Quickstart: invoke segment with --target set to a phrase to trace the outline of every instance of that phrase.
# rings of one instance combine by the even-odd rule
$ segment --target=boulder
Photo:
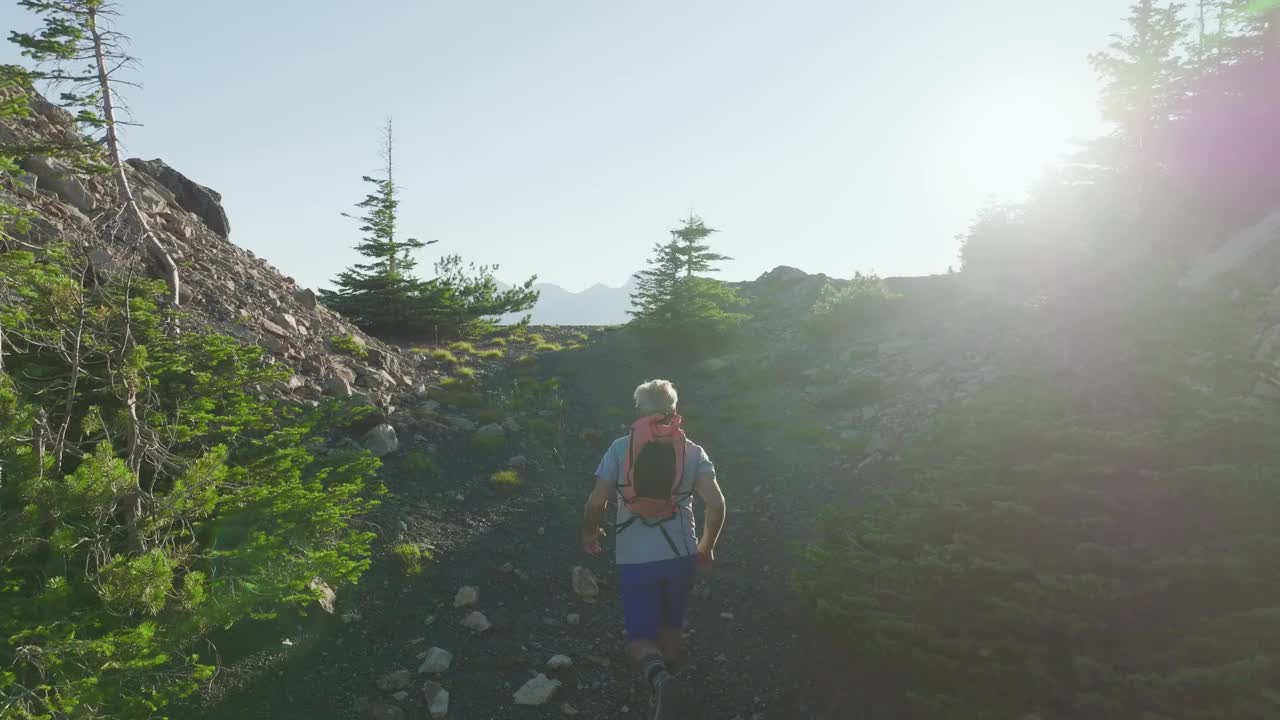
[[[460,608],[473,606],[478,603],[479,593],[478,588],[471,586],[463,586],[457,591],[454,601],[454,608]]]
[[[221,195],[208,187],[195,183],[160,159],[145,161],[135,158],[127,161],[133,168],[154,179],[162,186],[172,193],[178,206],[196,216],[219,237],[225,240],[229,238],[230,228],[229,221],[221,203]]]
[[[547,678],[544,674],[539,674],[531,679],[515,692],[513,696],[514,701],[517,705],[532,706],[542,706],[549,702],[561,685],[560,681]]]
[[[580,566],[575,566],[572,570],[572,588],[577,595],[584,600],[589,602],[593,602],[599,594],[599,589],[598,584],[592,573],[587,568]]]
[[[45,156],[30,156],[21,163],[23,168],[38,178],[40,188],[51,191],[68,204],[86,213],[91,213],[97,209],[96,199],[83,182],[77,177],[61,162]]]
[[[463,618],[461,624],[468,629],[476,633],[482,633],[492,628],[492,625],[484,614],[478,611],[473,611]]]
[[[505,438],[505,431],[501,425],[495,423],[483,426],[475,431],[474,440],[485,445],[490,443],[497,444],[503,442]]]
[[[362,446],[376,457],[381,457],[394,452],[399,448],[399,442],[395,429],[390,425],[385,423],[375,426],[366,433],[362,441]]]
[[[346,380],[339,376],[331,373],[324,379],[324,388],[326,394],[334,397],[343,398],[351,397],[353,393],[350,383]]]
[[[294,299],[305,309],[309,311],[315,311],[318,306],[318,299],[316,294],[313,290],[304,288],[293,292]]]
[[[280,325],[270,320],[263,318],[258,321],[260,327],[267,332],[280,338],[286,338],[290,337],[290,332]]]
[[[423,697],[428,707],[428,711],[433,720],[440,720],[448,715],[449,703],[449,693],[438,683],[434,681],[427,681],[423,687]]]
[[[558,654],[551,657],[548,661],[547,665],[548,669],[555,671],[567,669],[573,666],[573,661],[568,655]]]
[[[423,657],[423,662],[417,671],[420,673],[430,673],[432,674],[446,672],[451,666],[453,655],[448,651],[438,647],[432,647],[427,651]]]

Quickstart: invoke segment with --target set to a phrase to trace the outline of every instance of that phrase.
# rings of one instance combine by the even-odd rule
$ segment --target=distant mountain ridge
[[[616,325],[626,323],[629,319],[627,312],[631,306],[630,297],[636,286],[636,278],[633,274],[622,287],[612,287],[599,283],[578,292],[572,292],[552,283],[537,283],[533,286],[540,294],[538,302],[533,309],[531,323],[539,325]],[[503,322],[517,322],[524,314],[515,314],[503,317]],[[500,287],[505,289],[508,285],[500,283]]]

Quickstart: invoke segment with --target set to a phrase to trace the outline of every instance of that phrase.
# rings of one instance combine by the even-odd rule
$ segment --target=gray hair
[[[636,410],[642,415],[662,415],[675,412],[678,400],[677,390],[671,382],[667,380],[655,379],[637,386],[633,396],[635,401]]]

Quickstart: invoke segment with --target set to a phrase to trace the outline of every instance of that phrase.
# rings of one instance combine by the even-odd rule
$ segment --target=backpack
[[[648,526],[658,526],[675,554],[680,555],[663,524],[678,516],[680,503],[692,495],[691,491],[681,493],[680,488],[684,478],[686,437],[679,414],[646,416],[632,424],[628,441],[628,447],[618,485],[618,495],[633,517],[615,527],[616,534],[638,521]]]

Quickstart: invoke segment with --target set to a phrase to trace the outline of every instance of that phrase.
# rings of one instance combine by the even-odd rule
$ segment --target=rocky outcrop
[[[304,288],[253,253],[227,241],[228,224],[217,193],[194,182],[161,161],[132,161],[126,167],[136,198],[160,244],[167,249],[180,269],[183,307],[192,323],[263,347],[271,361],[289,367],[296,375],[274,389],[302,401],[317,401],[328,396],[357,397],[381,409],[372,423],[352,429],[356,439],[374,442],[379,453],[394,452],[399,443],[395,433],[428,431],[434,425],[419,425],[411,413],[423,401],[421,394],[439,374],[419,369],[419,359],[367,336],[319,302],[314,291]],[[19,159],[28,174],[20,178],[0,178],[0,191],[6,201],[32,213],[30,228],[17,239],[34,247],[64,241],[83,248],[95,272],[101,276],[150,268],[134,244],[116,236],[111,209],[118,206],[116,188],[110,175],[75,175],[57,158],[33,156]],[[17,146],[68,141],[77,137],[69,114],[36,95],[29,116],[0,122],[0,142]],[[391,430],[366,439],[361,434],[384,422]]]
[[[221,195],[212,189],[194,182],[159,159],[146,161],[138,159],[128,159],[129,165],[153,179],[170,192],[175,203],[181,208],[191,213],[204,222],[207,227],[224,240],[228,239],[230,234],[230,224],[221,202]]]

